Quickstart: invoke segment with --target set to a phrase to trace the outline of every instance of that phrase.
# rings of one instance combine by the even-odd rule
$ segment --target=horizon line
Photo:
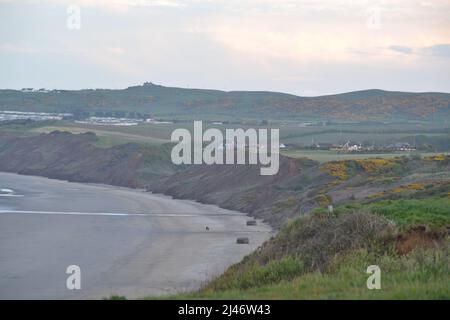
[[[389,90],[378,88],[373,88],[359,89],[348,91],[333,93],[329,93],[317,95],[303,95],[280,91],[264,90],[228,90],[209,88],[188,87],[165,85],[155,83],[146,81],[145,83],[130,85],[126,87],[116,88],[105,88],[105,87],[69,89],[59,88],[47,88],[43,87],[37,88],[32,87],[12,88],[0,88],[0,91],[7,91],[7,90],[23,92],[23,89],[34,89],[34,91],[26,93],[49,93],[47,92],[39,92],[38,90],[42,89],[50,91],[70,91],[109,90],[114,91],[125,90],[140,87],[145,87],[147,83],[149,87],[153,86],[186,90],[197,90],[214,91],[226,93],[235,93],[239,92],[256,93],[271,93],[289,95],[297,97],[313,98],[318,97],[332,96],[353,93],[369,91],[380,91],[390,93],[424,94],[450,94],[450,92],[438,91],[411,91]]]

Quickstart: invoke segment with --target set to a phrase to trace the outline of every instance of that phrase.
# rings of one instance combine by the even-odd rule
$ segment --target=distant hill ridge
[[[0,90],[0,110],[36,111],[47,112],[67,112],[82,116],[109,113],[118,113],[127,116],[148,116],[169,119],[186,119],[223,120],[246,119],[263,120],[267,119],[304,120],[368,121],[389,120],[435,120],[450,119],[450,94],[433,92],[418,93],[387,91],[376,89],[313,97],[302,97],[284,93],[263,91],[228,91],[167,87],[150,83],[117,90],[108,89],[52,90],[48,92],[23,92],[19,90]]]

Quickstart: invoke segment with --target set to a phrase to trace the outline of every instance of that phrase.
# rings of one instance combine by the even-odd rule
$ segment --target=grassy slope
[[[419,222],[435,229],[443,225],[450,226],[450,198],[438,199],[383,201],[370,204],[350,207],[343,206],[337,209],[337,216],[330,217],[318,211],[310,217],[299,218],[281,230],[276,237],[241,262],[229,268],[224,275],[207,283],[203,289],[197,292],[176,295],[168,298],[175,299],[418,299],[450,299],[450,286],[448,281],[450,274],[450,240],[440,228],[440,236],[430,247],[416,243],[416,248],[405,254],[398,254],[395,246],[399,238],[398,234],[407,227],[411,227]],[[367,277],[366,268],[374,264],[381,268],[382,290],[368,290],[366,286]],[[334,233],[334,237],[332,241],[326,236]],[[360,211],[371,212],[376,214],[361,214]],[[422,233],[426,240],[429,233]],[[319,272],[315,265],[321,267]]]
[[[10,131],[0,131],[0,170],[10,172],[43,176],[71,181],[103,183],[131,187],[145,187],[147,183],[165,175],[170,175],[183,167],[173,165],[170,160],[171,144],[157,144],[135,143],[118,144],[111,147],[105,145],[105,141],[100,138],[93,133],[74,134],[57,130],[47,134],[29,134],[25,131],[20,134]]]
[[[388,200],[379,201],[367,204],[354,203],[340,206],[335,209],[335,214],[341,214],[365,211],[367,212],[381,215],[395,222],[398,226],[407,228],[412,225],[427,225],[431,227],[440,227],[450,225],[450,194],[448,198],[412,199]]]
[[[448,252],[442,251],[418,251],[403,257],[395,257],[387,255],[380,257],[370,256],[365,250],[355,252],[338,261],[334,262],[332,270],[326,273],[313,272],[294,277],[288,280],[283,279],[272,284],[266,284],[245,289],[236,288],[224,290],[207,290],[191,294],[181,294],[170,298],[177,299],[450,299],[450,288],[448,284],[449,271],[448,266]],[[378,265],[381,270],[381,290],[368,290],[366,286],[368,275],[366,271],[367,266],[372,263]]]

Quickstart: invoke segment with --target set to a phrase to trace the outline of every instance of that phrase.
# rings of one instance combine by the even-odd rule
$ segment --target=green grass
[[[135,142],[135,141],[128,139],[120,137],[108,136],[101,136],[97,135],[97,141],[93,144],[97,147],[102,148],[108,148],[127,143],[131,142]]]
[[[92,132],[96,134],[98,139],[95,146],[103,147],[107,148],[113,146],[131,142],[140,143],[154,144],[158,144],[167,143],[169,140],[160,139],[155,137],[138,134],[134,134],[117,130],[109,128],[104,128],[98,125],[96,128],[67,125],[56,125],[52,126],[39,127],[34,129],[31,131],[38,133],[49,133],[56,130],[70,132],[76,134],[88,132]]]
[[[111,296],[103,298],[103,300],[127,300],[126,296],[116,295],[111,295]]]
[[[263,266],[254,263],[236,271],[225,275],[225,277],[220,278],[215,281],[211,282],[208,288],[215,288],[212,290],[222,289],[247,289],[265,284],[270,284],[279,282],[283,280],[290,280],[303,273],[305,269],[303,263],[299,257],[289,256],[279,260],[274,260]]]
[[[331,216],[318,210],[312,215],[295,219],[286,226],[274,237],[253,253],[246,257],[239,263],[232,266],[222,275],[206,283],[199,291],[191,293],[182,293],[162,298],[175,299],[450,299],[450,238],[444,234],[435,243],[433,247],[423,247],[419,246],[405,254],[401,254],[396,250],[397,236],[414,224],[422,224],[433,226],[450,225],[450,199],[441,198],[419,199],[379,201],[369,204],[356,203],[335,208],[336,215]],[[378,265],[381,271],[381,290],[369,290],[366,285],[369,275],[366,271],[369,265]],[[396,221],[395,226],[389,220]]]
[[[42,127],[54,125],[58,121],[54,120],[39,121],[25,120],[15,120],[17,121],[5,122],[0,122],[0,132],[11,133],[15,135],[22,136],[28,136],[36,134],[34,131]]]
[[[450,288],[448,281],[450,273],[449,266],[449,255],[448,248],[439,250],[416,250],[405,256],[383,255],[379,256],[372,254],[365,250],[359,250],[340,258],[335,259],[327,272],[323,273],[315,272],[300,274],[294,278],[268,284],[263,281],[250,288],[244,288],[236,287],[224,290],[216,290],[209,288],[193,293],[186,293],[168,297],[172,299],[450,299]],[[369,276],[366,272],[368,265],[378,265],[381,270],[381,290],[367,290],[366,281]],[[254,270],[249,274],[241,276],[251,278],[251,274],[259,272]],[[267,267],[259,267],[263,270]],[[267,271],[258,271],[263,273]]]
[[[436,227],[450,225],[450,198],[430,198],[428,199],[419,199],[384,200],[366,204],[356,203],[340,206],[334,209],[336,214],[340,214],[363,211],[381,215],[393,221],[399,226],[405,228],[412,225],[426,225]],[[324,211],[319,209],[317,212]]]

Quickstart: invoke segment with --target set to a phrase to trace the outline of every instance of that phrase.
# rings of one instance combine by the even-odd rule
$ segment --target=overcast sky
[[[84,88],[122,88],[148,81],[169,86],[231,90],[265,90],[286,92],[306,96],[327,94],[372,88],[407,91],[433,91],[450,92],[450,0],[399,0],[377,1],[324,0],[120,0],[64,1],[0,0],[0,88],[44,87],[73,89]],[[80,29],[77,28],[77,8],[80,8]]]

